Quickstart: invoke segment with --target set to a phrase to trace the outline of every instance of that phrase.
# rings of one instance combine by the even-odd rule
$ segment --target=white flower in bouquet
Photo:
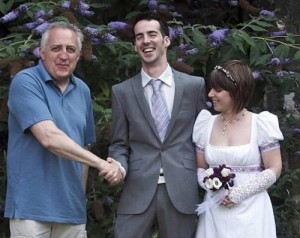
[[[208,189],[213,189],[214,185],[213,184],[213,180],[211,179],[207,179],[206,178],[205,185]]]
[[[212,179],[213,186],[215,189],[219,189],[222,185],[222,183],[219,179],[219,178],[216,177]]]
[[[223,168],[221,172],[222,176],[225,177],[226,177],[230,174],[231,170],[227,168]]]
[[[210,176],[214,174],[214,172],[213,168],[208,168],[205,172],[207,176]]]

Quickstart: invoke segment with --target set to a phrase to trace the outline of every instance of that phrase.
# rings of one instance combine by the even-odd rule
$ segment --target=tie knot
[[[151,82],[151,84],[153,88],[154,93],[158,93],[159,92],[163,82],[160,80],[159,79],[155,80],[152,79]]]

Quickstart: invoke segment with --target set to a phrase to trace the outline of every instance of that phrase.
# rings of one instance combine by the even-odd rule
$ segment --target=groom
[[[191,138],[194,122],[200,110],[205,107],[205,83],[203,78],[188,75],[177,71],[171,68],[167,60],[167,49],[170,44],[168,26],[157,15],[143,15],[136,20],[133,27],[135,49],[142,61],[142,68],[140,73],[122,83],[112,86],[113,132],[111,144],[109,150],[109,156],[119,161],[123,168],[124,176],[124,185],[119,205],[115,227],[115,238],[151,238],[153,225],[158,226],[160,238],[188,238],[193,236],[196,222],[195,208],[198,203],[198,189],[196,169],[195,149]],[[157,91],[151,85],[159,81],[160,86]],[[161,117],[157,121],[158,113]]]

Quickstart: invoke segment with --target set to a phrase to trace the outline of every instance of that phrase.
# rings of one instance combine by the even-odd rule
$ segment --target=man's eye
[[[67,48],[67,50],[69,53],[73,53],[76,52],[76,49],[71,47],[72,48]]]
[[[58,47],[53,47],[51,50],[55,52],[57,52],[61,49]]]
[[[141,37],[143,36],[136,36],[135,40],[137,41],[143,38]]]

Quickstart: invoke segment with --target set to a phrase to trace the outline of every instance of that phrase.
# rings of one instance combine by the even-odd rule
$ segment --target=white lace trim
[[[245,199],[268,188],[273,184],[275,183],[276,179],[276,175],[274,171],[270,169],[266,169],[260,173],[254,178],[249,180],[245,185],[238,187],[234,187],[231,191],[229,196],[232,202],[237,203],[239,203]]]
[[[280,143],[277,141],[270,143],[259,147],[260,151],[260,152],[264,152],[272,150],[278,148],[280,148]]]

